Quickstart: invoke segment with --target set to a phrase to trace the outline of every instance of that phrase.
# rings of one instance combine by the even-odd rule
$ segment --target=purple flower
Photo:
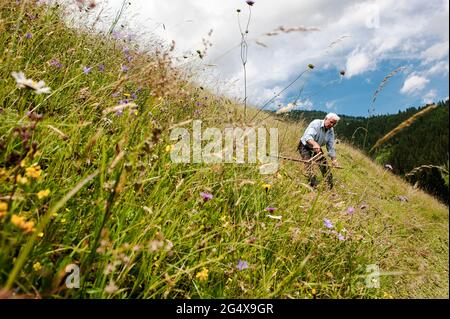
[[[104,72],[105,68],[104,64],[100,64],[98,67],[99,72]]]
[[[32,38],[32,34],[30,33],[26,33],[25,37],[28,39],[31,39]]]
[[[133,100],[137,99],[137,94],[135,93],[133,93],[132,92],[131,97]]]
[[[83,69],[84,74],[86,74],[90,73],[90,72],[92,68],[93,67],[86,67],[86,65]]]
[[[242,270],[250,268],[249,267],[247,261],[239,260],[237,265],[237,269],[242,271]]]
[[[116,116],[120,116],[123,115],[123,110],[120,110],[115,113]]]
[[[200,196],[202,197],[205,202],[206,202],[212,199],[213,197],[213,195],[209,193],[201,192],[200,191]]]
[[[346,240],[345,239],[345,237],[340,233],[337,234],[339,240],[342,241]]]
[[[253,6],[253,5],[255,2],[256,1],[247,0],[246,2],[249,6]]]
[[[123,99],[125,100],[119,100],[118,103],[120,105],[124,104],[128,104],[129,103],[128,99]]]
[[[131,55],[127,55],[126,58],[129,63],[133,60],[133,57]]]
[[[49,64],[52,66],[59,68],[63,67],[62,66],[62,65],[57,59],[53,59],[51,60],[50,60]]]
[[[322,220],[324,221],[324,225],[325,227],[330,229],[334,227],[331,221],[325,218]]]
[[[124,47],[122,51],[123,51],[124,54],[128,54],[129,52],[129,48],[128,47]]]
[[[277,209],[274,207],[268,207],[267,206],[266,211],[271,212],[271,213],[275,211]]]
[[[122,73],[123,72],[127,72],[129,69],[130,68],[125,65],[122,65],[121,68]]]
[[[347,213],[349,214],[353,214],[355,212],[355,208],[354,207],[350,207],[347,209]]]

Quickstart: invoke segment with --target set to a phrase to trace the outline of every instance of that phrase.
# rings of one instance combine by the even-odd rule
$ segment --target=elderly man
[[[332,166],[338,166],[334,146],[335,140],[333,127],[335,126],[340,119],[339,116],[334,113],[328,113],[324,120],[317,119],[312,121],[308,126],[300,140],[298,147],[298,150],[303,160],[308,160],[317,155],[318,154],[323,154],[321,147],[326,144],[328,154],[332,161]],[[319,165],[322,175],[326,178],[328,186],[331,190],[333,187],[333,182],[332,175],[325,156],[321,156],[317,161]],[[316,187],[318,183],[311,163],[307,163],[307,171],[310,185]]]

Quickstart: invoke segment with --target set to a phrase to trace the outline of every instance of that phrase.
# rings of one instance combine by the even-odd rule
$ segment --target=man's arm
[[[314,121],[310,123],[305,131],[304,136],[304,141],[305,141],[312,147],[315,152],[320,152],[320,145],[314,140],[314,136],[318,135],[317,134],[317,125],[316,121]]]
[[[313,140],[315,139],[311,139],[307,140],[307,143],[310,144],[313,149],[316,153],[319,153],[321,149],[319,144],[315,141]]]

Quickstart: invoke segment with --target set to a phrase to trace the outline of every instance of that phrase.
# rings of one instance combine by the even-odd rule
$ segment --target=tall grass
[[[401,276],[403,291],[384,278],[380,289],[369,288],[365,283],[367,265],[378,264],[382,267],[417,267],[404,261],[416,253],[399,235],[414,231],[403,220],[393,221],[389,211],[406,212],[410,209],[383,197],[411,191],[407,185],[384,172],[347,146],[340,144],[338,149],[348,169],[335,172],[338,182],[334,193],[324,189],[314,192],[305,185],[306,180],[298,163],[283,163],[278,173],[270,176],[259,175],[258,165],[216,164],[173,164],[167,151],[173,142],[169,140],[170,128],[189,125],[193,119],[202,119],[205,125],[222,128],[241,121],[242,108],[185,81],[190,77],[173,66],[169,50],[159,47],[151,54],[129,49],[129,41],[67,27],[63,21],[64,10],[59,6],[39,5],[32,1],[18,3],[2,0],[0,4],[0,22],[5,31],[0,34],[1,63],[0,112],[0,282],[3,297],[66,298],[367,298],[404,296],[418,291],[408,287],[409,279]],[[269,127],[278,127],[283,139],[282,152],[289,156],[302,127],[268,118],[263,124]],[[426,220],[425,214],[435,214],[439,220],[445,220],[445,209],[419,192],[417,196],[418,223]],[[17,87],[11,72],[23,71],[27,78],[44,81],[52,90],[49,95],[36,95],[32,89]],[[79,265],[81,288],[68,288],[65,281],[67,265]],[[445,283],[445,266],[435,267],[439,277],[432,277],[426,287]],[[446,255],[430,244],[429,249],[440,266]],[[448,242],[440,227],[430,228],[430,235],[438,234]],[[269,218],[267,207],[272,207],[282,220]],[[333,222],[333,229],[325,227],[324,218]],[[201,198],[200,192],[212,194],[212,199]],[[430,269],[422,269],[420,274],[427,277]],[[440,290],[427,294],[443,296]],[[258,112],[248,108],[249,116]],[[385,245],[391,241],[398,246]]]

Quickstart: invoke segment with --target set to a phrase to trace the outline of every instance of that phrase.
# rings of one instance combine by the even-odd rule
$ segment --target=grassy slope
[[[448,208],[384,170],[347,145],[339,143],[337,150],[344,169],[335,171],[336,186],[333,191],[310,191],[299,163],[283,162],[278,173],[272,176],[259,175],[257,165],[207,164],[172,164],[166,149],[171,126],[189,119],[201,118],[205,128],[243,125],[242,110],[226,100],[189,85],[163,52],[148,56],[132,52],[132,63],[127,61],[122,48],[130,44],[67,29],[53,13],[31,6],[20,7],[0,0],[1,99],[0,128],[0,201],[8,204],[8,211],[0,219],[0,285],[9,289],[6,293],[47,297],[184,298],[311,298],[315,294],[320,298],[448,297]],[[259,124],[278,128],[282,155],[296,156],[294,149],[304,125],[283,123],[269,117]],[[31,92],[17,89],[10,72],[23,70],[27,77],[45,80],[54,92],[48,96],[37,96]],[[102,115],[102,110],[115,105],[133,92],[137,93],[138,114]],[[63,283],[64,267],[71,263],[80,264],[83,289],[65,289]],[[382,277],[380,289],[366,288],[364,278],[368,264],[377,264],[383,272],[396,272]],[[40,230],[27,234],[10,221],[13,213],[35,222],[37,229],[47,217],[51,218],[39,237]],[[31,163],[40,163],[43,177],[24,184],[15,183],[18,174],[24,175]],[[15,128],[27,126],[40,153],[30,156],[25,148],[29,141],[22,135],[13,133]],[[331,219],[338,230],[345,228],[346,241],[340,241],[324,227],[323,218]],[[34,107],[44,118],[36,123],[36,129],[28,127],[34,122],[25,113]],[[283,222],[267,218],[265,209],[269,206],[275,206]],[[63,202],[59,201],[83,180],[87,182],[77,193]],[[205,204],[198,194],[202,191],[213,193],[214,198]],[[49,197],[39,200],[35,194],[44,188],[52,191]],[[246,260],[250,268],[239,271],[236,267],[239,260]],[[61,69],[48,64],[54,58],[62,63]],[[127,73],[120,72],[121,63],[131,67]],[[83,74],[83,66],[94,66],[89,74]],[[269,191],[262,189],[263,182],[273,185]],[[348,206],[357,208],[352,216],[347,213]],[[396,196],[407,196],[408,202],[396,200]],[[89,182],[85,178],[92,173],[98,174]],[[112,293],[105,292],[105,287],[119,289]],[[96,67],[105,64],[105,71],[100,73]],[[27,253],[24,248],[27,241],[32,249]],[[67,139],[49,125],[63,131]],[[23,17],[23,24],[17,23],[19,15]],[[32,34],[31,40],[24,37],[27,32]],[[39,19],[31,18],[39,10]]]

